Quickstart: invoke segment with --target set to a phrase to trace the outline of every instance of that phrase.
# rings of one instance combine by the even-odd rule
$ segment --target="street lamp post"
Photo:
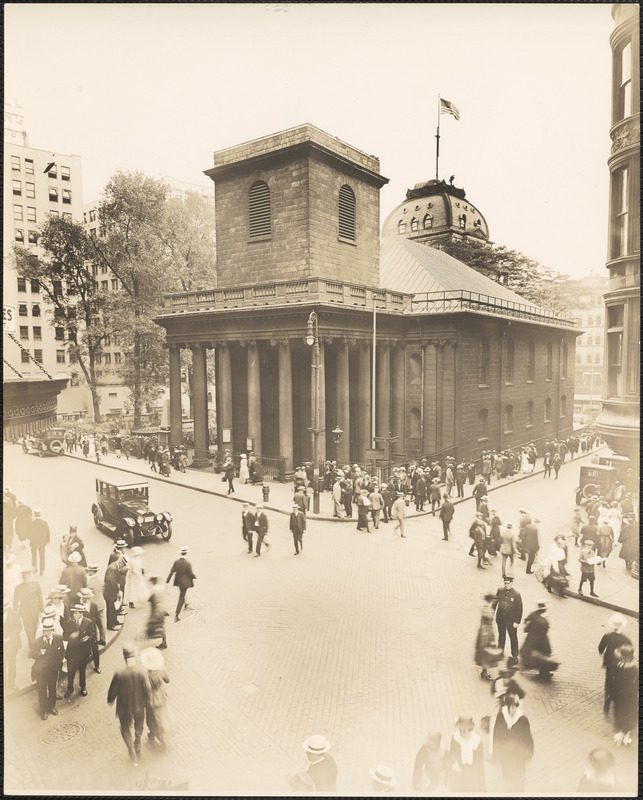
[[[343,430],[337,425],[335,429],[332,431],[333,439],[335,445],[336,451],[336,458],[337,466],[339,469],[340,463],[340,447],[342,440]]]
[[[312,348],[312,357],[311,366],[312,372],[311,413],[311,420],[312,446],[313,474],[313,513],[320,514],[320,484],[321,480],[319,446],[319,435],[323,432],[320,426],[320,389],[319,385],[320,375],[320,351],[317,312],[311,311],[307,323],[307,331],[305,339],[306,344]]]

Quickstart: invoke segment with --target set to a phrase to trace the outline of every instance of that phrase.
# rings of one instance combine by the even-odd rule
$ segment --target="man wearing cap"
[[[472,494],[475,499],[476,503],[476,511],[480,510],[479,509],[482,497],[487,496],[487,485],[485,481],[484,477],[480,477],[478,481],[474,487]]]
[[[126,555],[122,555],[119,559],[110,563],[106,570],[104,578],[104,596],[106,611],[107,628],[110,630],[117,630],[119,626],[117,619],[117,607],[121,607],[124,594],[128,567],[128,561]]]
[[[290,530],[293,535],[293,539],[295,550],[295,555],[299,554],[300,550],[303,550],[303,534],[306,529],[306,518],[297,503],[293,503],[292,510],[290,516]]]
[[[83,605],[79,604],[72,607],[72,621],[69,629],[66,655],[68,670],[68,680],[65,698],[69,698],[73,692],[76,670],[79,674],[80,692],[82,696],[87,696],[86,683],[86,665],[91,653],[91,640],[95,638],[94,627],[91,621],[85,617],[85,609]]]
[[[303,748],[306,752],[309,763],[307,774],[313,780],[316,792],[335,792],[338,769],[335,760],[328,753],[331,747],[330,742],[322,735],[317,734],[310,737],[303,742]]]
[[[244,502],[242,510],[242,535],[247,545],[247,553],[249,554],[253,552],[253,536],[255,521],[255,515],[251,509],[249,503]]]
[[[57,680],[64,656],[64,647],[62,637],[54,632],[54,623],[52,619],[45,619],[43,623],[43,631],[42,636],[35,640],[30,652],[30,657],[35,659],[31,669],[31,679],[36,682],[39,700],[41,719],[46,720],[49,713],[57,716],[56,704],[57,696],[56,692]]]
[[[40,585],[32,577],[32,569],[28,568],[21,571],[22,581],[14,590],[14,609],[22,622],[30,648],[33,646],[40,613],[43,611],[43,599]]]
[[[93,591],[89,588],[84,588],[80,590],[80,596],[79,605],[83,606],[84,610],[84,617],[90,621],[93,627],[93,636],[90,641],[91,656],[93,660],[95,672],[101,674],[98,640],[100,636],[100,628],[102,624],[99,611],[97,606],[93,599]]]
[[[179,587],[179,597],[175,613],[174,622],[180,621],[180,613],[184,605],[187,607],[186,598],[186,594],[188,589],[193,587],[196,577],[193,572],[191,563],[187,558],[189,547],[185,546],[180,548],[179,553],[179,558],[174,561],[170,572],[165,583],[169,583],[173,575],[174,577],[173,585]]]
[[[123,539],[119,539],[115,541],[113,550],[110,554],[108,561],[108,565],[116,561],[120,558],[124,551],[127,546],[127,542]]]
[[[257,512],[255,520],[255,529],[257,533],[255,557],[259,557],[261,553],[261,546],[268,532],[268,521],[266,513],[265,513],[263,504],[256,504]],[[270,547],[269,543],[265,542],[267,548]]]
[[[439,512],[439,516],[442,522],[443,532],[443,540],[448,541],[451,523],[455,512],[455,508],[447,493],[443,494],[443,501]]]
[[[342,474],[338,472],[332,485],[333,509],[333,516],[336,518],[344,518],[344,511],[342,501]]]
[[[578,590],[579,595],[583,595],[582,587],[587,580],[590,586],[590,596],[597,598],[599,596],[594,592],[595,572],[595,566],[597,557],[595,541],[588,539],[584,543],[579,554],[579,559],[581,571],[581,575]],[[601,559],[597,560],[600,564]]]
[[[504,652],[506,637],[508,633],[511,646],[511,657],[507,663],[516,664],[518,660],[518,649],[517,630],[522,618],[523,607],[521,595],[513,587],[513,577],[509,575],[503,575],[503,587],[499,589],[496,594],[497,605],[496,610],[496,622],[499,634],[498,641],[498,647]]]
[[[93,600],[98,610],[98,620],[97,625],[98,641],[98,645],[103,646],[106,644],[105,628],[105,619],[106,605],[104,597],[104,580],[98,573],[99,568],[97,564],[91,564],[86,567],[87,579],[87,588],[92,590],[93,594]]]
[[[122,647],[125,661],[125,667],[115,672],[108,691],[107,701],[110,705],[116,700],[116,714],[119,719],[121,734],[126,745],[131,760],[136,765],[140,758],[140,745],[145,719],[145,711],[150,692],[150,688],[147,670],[136,663],[135,650],[133,644],[127,644]],[[134,728],[134,740],[132,741],[132,724]]]
[[[369,774],[372,780],[372,789],[375,794],[392,793],[395,791],[396,780],[392,768],[382,764],[380,764],[369,770]]]
[[[435,516],[436,508],[440,508],[441,492],[439,481],[439,478],[433,478],[431,484],[429,492],[429,499],[431,506],[432,515]]]
[[[45,547],[50,541],[50,530],[47,522],[41,518],[41,510],[34,510],[34,518],[31,523],[28,536],[30,543],[32,554],[32,563],[34,570],[38,569],[38,558],[39,560],[39,569],[40,575],[43,575],[45,567]]]
[[[21,645],[21,639],[20,635],[22,626],[19,616],[11,607],[11,601],[6,595],[3,599],[3,653],[4,675],[4,692],[11,691],[16,689],[15,683],[16,673],[16,657]]]
[[[598,646],[598,652],[603,655],[603,667],[605,671],[604,704],[604,713],[607,714],[612,700],[611,690],[613,685],[613,675],[617,660],[615,656],[615,651],[623,645],[633,646],[631,640],[622,632],[627,624],[625,617],[619,613],[615,613],[609,619],[608,623],[610,630],[602,636]]]
[[[69,564],[63,569],[58,583],[68,586],[70,590],[67,601],[71,607],[78,603],[80,589],[87,587],[87,574],[84,568],[80,566],[81,555],[77,550],[69,554]]]

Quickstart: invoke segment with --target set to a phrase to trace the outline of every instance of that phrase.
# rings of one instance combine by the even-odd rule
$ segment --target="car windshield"
[[[122,500],[147,500],[148,494],[147,487],[131,487],[129,488],[119,489],[119,498]]]

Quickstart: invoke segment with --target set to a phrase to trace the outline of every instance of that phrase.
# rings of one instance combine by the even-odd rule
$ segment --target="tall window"
[[[566,395],[562,395],[560,399],[560,417],[563,418],[567,416],[567,399]]]
[[[30,174],[34,174],[34,163],[33,159],[31,159],[25,158],[25,173]]]
[[[433,217],[429,214],[428,214],[424,216],[423,225],[424,229],[428,229],[432,228],[433,221]]]
[[[544,408],[544,421],[548,423],[551,419],[551,411],[552,405],[551,398],[546,398]]]
[[[413,217],[411,221],[411,231],[418,231],[419,227],[419,222],[417,218]]]
[[[62,200],[63,204],[71,204],[72,200],[72,194],[70,189],[63,189],[62,192]]]
[[[20,229],[15,229],[14,238],[16,242],[20,243],[24,243],[24,231]]]
[[[607,367],[608,377],[608,396],[613,397],[620,397],[622,390],[622,359],[624,316],[624,305],[616,305],[607,307],[608,326],[607,335],[607,351],[608,363]]]
[[[65,181],[69,181],[70,179],[70,168],[65,166],[61,166],[61,180]]]
[[[505,381],[508,383],[513,383],[514,379],[514,342],[512,338],[507,337],[505,340]]]
[[[561,378],[566,380],[568,371],[568,350],[567,343],[563,341],[561,351]]]
[[[553,372],[553,348],[552,343],[548,343],[546,347],[546,380],[552,380]]]
[[[526,411],[526,426],[529,427],[533,426],[534,422],[534,405],[533,401],[528,401]]]
[[[459,226],[462,230],[466,228],[466,216],[467,215],[463,214],[459,216]]]
[[[422,357],[416,353],[411,355],[409,363],[409,383],[412,385],[417,385],[421,383],[422,373]]]
[[[20,196],[22,195],[22,182],[19,180],[12,180],[12,191],[13,195]]]
[[[410,410],[409,423],[410,421],[409,430],[409,438],[417,439],[421,438],[421,415],[419,409],[414,408]]]
[[[249,232],[251,237],[265,237],[271,235],[271,220],[270,191],[268,185],[263,181],[257,181],[250,187],[249,194]]]
[[[488,438],[488,409],[481,409],[478,414],[478,439],[484,439]]]
[[[50,186],[48,188],[48,193],[49,201],[53,202],[57,202],[58,200],[58,190],[56,187]]]
[[[504,433],[511,433],[513,430],[513,405],[507,405],[504,410],[504,416],[503,420],[504,428]]]
[[[640,362],[640,318],[639,313],[632,314],[633,322],[628,325],[630,332],[629,352],[627,354],[626,392],[631,393],[638,394],[639,390]]]
[[[32,199],[36,198],[35,197],[35,184],[30,182],[26,182],[26,197]]]
[[[632,43],[629,41],[615,51],[614,56],[616,60],[615,69],[616,76],[615,117],[615,122],[632,115]]]
[[[485,337],[481,337],[479,345],[479,385],[488,385],[489,375],[489,369],[490,349],[489,340]]]
[[[398,223],[398,234],[404,234],[406,230],[406,226],[405,221],[401,220]]]
[[[13,216],[14,220],[18,220],[19,221],[23,220],[23,208],[21,205],[15,204],[13,206]]]
[[[613,258],[628,254],[628,233],[629,223],[628,210],[629,204],[628,200],[629,190],[629,168],[625,167],[613,173],[612,178],[612,200],[613,216],[611,230],[611,254]]]
[[[20,156],[12,155],[11,158],[11,166],[13,171],[20,171],[21,167],[20,158]]]
[[[355,240],[355,194],[349,185],[343,185],[339,190],[338,206],[339,236],[351,240]]]

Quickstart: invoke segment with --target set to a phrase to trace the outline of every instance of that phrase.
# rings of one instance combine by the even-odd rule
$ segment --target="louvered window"
[[[249,233],[251,237],[263,237],[271,235],[271,224],[270,191],[268,185],[262,181],[257,181],[250,187],[249,196]]]
[[[355,239],[355,196],[353,191],[348,185],[344,185],[340,188],[339,195],[339,236],[353,240]]]

